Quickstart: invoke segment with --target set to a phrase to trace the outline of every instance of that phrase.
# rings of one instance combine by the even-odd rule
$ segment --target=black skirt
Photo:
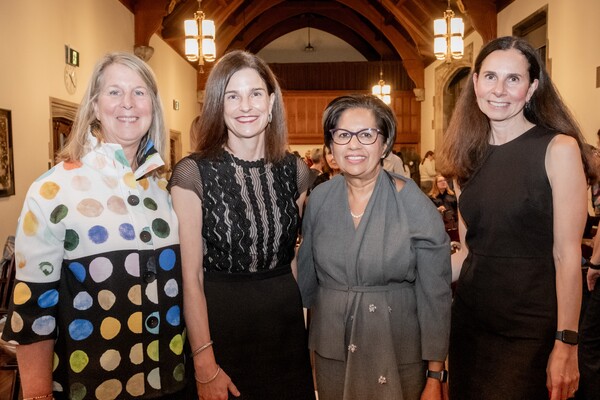
[[[470,400],[547,400],[549,395],[546,385],[546,367],[554,342],[553,337],[545,338],[528,338],[503,335],[473,323],[471,311],[464,307],[460,299],[455,298],[452,307],[449,361],[449,387],[451,399]]]
[[[299,290],[289,266],[268,271],[248,274],[204,273],[204,288],[207,301],[210,329],[216,361],[228,375],[241,393],[237,400],[311,400],[315,398],[307,341],[307,335]]]

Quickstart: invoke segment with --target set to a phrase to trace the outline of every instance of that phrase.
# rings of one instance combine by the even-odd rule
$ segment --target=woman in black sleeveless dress
[[[442,174],[454,177],[460,190],[459,207],[463,248],[453,256],[453,267],[460,271],[453,305],[449,360],[450,397],[459,400],[558,400],[572,397],[578,386],[576,335],[581,297],[581,239],[587,214],[586,174],[590,175],[581,134],[552,84],[535,50],[521,38],[506,37],[496,39],[484,46],[477,57],[469,84],[463,93],[449,127],[439,162]]]
[[[300,214],[309,184],[310,173],[307,165],[300,159],[286,152],[286,130],[281,92],[273,74],[266,64],[253,54],[234,50],[219,60],[208,78],[202,116],[193,127],[199,140],[195,153],[181,160],[175,168],[170,183],[174,207],[179,219],[184,291],[184,311],[195,372],[195,392],[205,400],[222,400],[234,397],[241,400],[315,400],[300,293],[292,272]]]

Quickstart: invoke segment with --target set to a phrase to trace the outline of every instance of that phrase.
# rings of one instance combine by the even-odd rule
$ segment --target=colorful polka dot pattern
[[[182,299],[181,274],[176,219],[166,189],[166,180],[142,176],[150,168],[162,165],[156,161],[157,152],[133,174],[119,146],[102,144],[77,163],[61,163],[38,179],[31,187],[21,215],[16,244],[18,272],[5,337],[18,343],[56,338],[54,362],[54,389],[65,392],[72,399],[106,399],[155,397],[162,388],[183,388],[185,373],[183,359],[185,335],[181,310]]]

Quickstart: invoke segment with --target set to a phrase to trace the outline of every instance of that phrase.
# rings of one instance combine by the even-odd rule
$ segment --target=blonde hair
[[[95,108],[103,83],[106,68],[113,64],[117,64],[125,66],[136,72],[148,87],[152,103],[152,121],[148,131],[141,140],[136,155],[136,161],[139,166],[143,161],[143,154],[148,141],[152,140],[157,151],[163,159],[166,159],[166,135],[162,104],[159,96],[155,77],[150,67],[142,60],[133,54],[122,52],[107,53],[96,65],[91,78],[76,115],[67,143],[57,156],[57,162],[64,161],[78,161],[91,150],[87,137],[89,130],[99,140],[104,139],[100,122],[96,117]]]
[[[447,180],[443,175],[439,174],[435,176],[435,180],[432,186],[432,188],[429,192],[428,195],[433,198],[437,198],[437,196],[441,194],[441,193],[437,185],[438,181],[438,178],[443,178]],[[446,190],[447,193],[454,196],[455,192],[448,186]]]

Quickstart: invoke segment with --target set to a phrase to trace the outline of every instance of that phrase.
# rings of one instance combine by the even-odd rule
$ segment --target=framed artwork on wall
[[[15,194],[14,177],[13,147],[12,140],[11,110],[0,109],[0,197],[7,197]]]

